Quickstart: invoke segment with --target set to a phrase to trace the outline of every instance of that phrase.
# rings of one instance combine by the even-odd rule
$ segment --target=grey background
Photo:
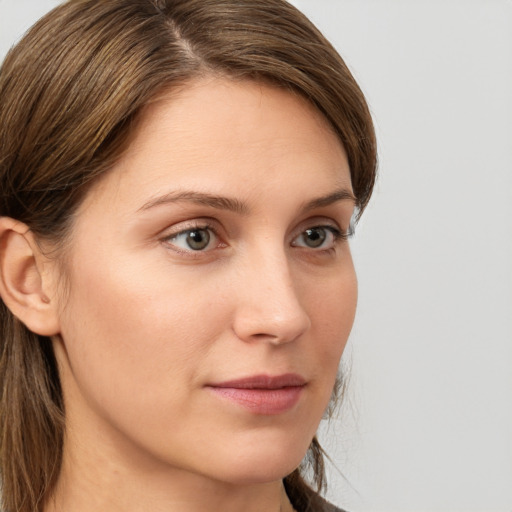
[[[322,428],[322,437],[339,471],[330,466],[330,498],[352,512],[512,512],[512,16],[512,2],[505,0],[294,0],[334,43],[365,90],[375,118],[380,146],[380,176],[373,203],[361,221],[352,244],[360,282],[359,311],[343,365],[350,367],[350,387],[338,420]],[[0,56],[33,21],[58,2],[50,0],[0,0]]]

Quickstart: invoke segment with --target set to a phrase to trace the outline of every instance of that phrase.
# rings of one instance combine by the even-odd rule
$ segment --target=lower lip
[[[268,389],[209,387],[210,390],[222,398],[230,401],[256,414],[265,415],[274,415],[283,413],[293,408],[299,400],[305,386],[291,386],[277,389]]]

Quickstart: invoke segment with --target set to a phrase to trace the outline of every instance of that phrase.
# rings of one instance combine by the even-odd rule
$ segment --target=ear
[[[47,271],[51,263],[41,252],[32,233],[26,225],[8,217],[0,217],[0,296],[12,313],[30,330],[37,334],[44,336],[50,336],[58,334],[60,330],[57,310],[56,297],[46,292],[55,288],[51,282],[51,273]]]

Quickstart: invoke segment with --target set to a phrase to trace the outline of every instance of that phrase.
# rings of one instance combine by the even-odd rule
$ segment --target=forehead
[[[284,141],[286,137],[310,139],[312,131],[323,134],[326,145],[338,144],[340,150],[344,153],[341,142],[334,132],[333,128],[320,111],[299,94],[289,89],[259,82],[216,77],[211,77],[193,81],[186,86],[158,97],[142,113],[131,149],[136,150],[139,145],[146,145],[155,132],[161,130],[165,125],[165,130],[183,138],[189,136],[199,142],[205,138],[210,143],[216,142],[220,145],[237,141],[244,144],[244,149],[260,143]],[[311,149],[311,144],[306,144],[305,149]],[[322,144],[318,151],[325,149]]]
[[[143,111],[130,144],[122,158],[97,188],[102,189],[107,182],[114,183],[118,193],[130,187],[139,196],[163,193],[169,187],[182,186],[196,190],[210,188],[209,192],[245,195],[255,188],[286,187],[290,180],[324,181],[324,188],[340,187],[351,188],[349,171],[344,148],[324,116],[304,98],[287,90],[273,86],[249,81],[238,81],[212,77],[193,82],[187,86],[159,97]]]

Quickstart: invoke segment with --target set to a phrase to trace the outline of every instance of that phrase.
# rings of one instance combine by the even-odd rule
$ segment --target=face
[[[344,149],[321,115],[302,99],[271,86],[213,78],[195,83],[177,94],[160,100],[147,108],[127,153],[92,189],[77,213],[65,267],[67,289],[60,306],[60,334],[54,341],[65,397],[69,450],[74,439],[87,439],[90,445],[125,466],[174,470],[232,483],[268,481],[284,477],[300,463],[329,401],[340,358],[353,322],[357,290],[355,274],[346,237],[354,207],[349,169]]]

